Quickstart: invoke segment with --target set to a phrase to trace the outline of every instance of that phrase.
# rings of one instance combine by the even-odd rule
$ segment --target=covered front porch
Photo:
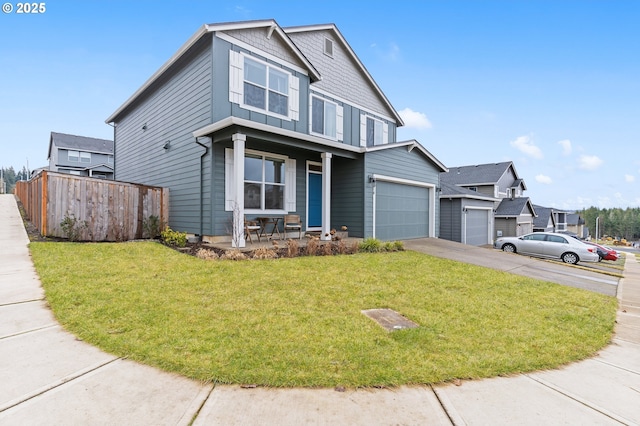
[[[318,143],[307,135],[290,132],[284,135],[257,129],[255,123],[251,123],[253,128],[232,125],[218,129],[207,128],[195,133],[198,143],[208,151],[203,156],[201,170],[206,175],[206,162],[210,157],[213,183],[210,189],[206,187],[206,177],[202,186],[203,198],[200,215],[206,220],[207,197],[211,206],[211,219],[214,238],[209,241],[222,244],[230,243],[232,247],[243,248],[249,243],[245,225],[247,221],[260,222],[265,219],[274,220],[265,230],[271,235],[273,226],[277,226],[276,235],[285,232],[283,220],[288,214],[300,217],[300,229],[303,235],[312,233],[322,241],[331,241],[333,199],[332,188],[333,165],[336,158],[356,159],[358,148],[342,144],[339,148]],[[224,200],[219,196],[224,189]]]

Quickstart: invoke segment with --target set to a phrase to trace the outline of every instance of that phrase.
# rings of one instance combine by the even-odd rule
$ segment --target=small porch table
[[[274,233],[278,235],[278,239],[282,239],[282,235],[279,230],[279,224],[284,219],[280,216],[264,216],[262,217],[257,217],[256,219],[260,224],[261,228],[260,233],[261,236],[265,236],[268,238],[273,238]],[[268,231],[267,226],[271,224],[270,233]]]

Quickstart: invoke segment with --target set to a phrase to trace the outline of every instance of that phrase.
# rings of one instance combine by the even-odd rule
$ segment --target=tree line
[[[2,178],[4,182],[5,188],[1,188],[0,189],[1,192],[4,189],[6,193],[12,193],[13,190],[17,181],[28,180],[30,174],[26,167],[23,166],[22,170],[16,171],[12,166],[7,168],[3,167],[0,170],[0,178]]]
[[[585,224],[589,229],[591,236],[596,237],[596,219],[598,223],[597,226],[599,236],[602,237],[606,235],[615,238],[623,238],[629,241],[636,241],[640,240],[640,208],[627,208],[623,210],[622,208],[600,209],[595,207],[590,207],[579,212],[585,221]]]

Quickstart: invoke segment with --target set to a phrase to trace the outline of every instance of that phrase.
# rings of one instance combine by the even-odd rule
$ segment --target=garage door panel
[[[376,238],[383,240],[394,240],[427,237],[429,228],[429,188],[386,182],[378,182],[376,190]]]
[[[466,213],[466,244],[473,245],[482,245],[489,244],[489,210],[469,209]]]

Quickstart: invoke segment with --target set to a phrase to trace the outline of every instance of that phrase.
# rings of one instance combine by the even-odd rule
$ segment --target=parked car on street
[[[616,261],[619,257],[619,253],[611,248],[595,243],[585,241],[584,243],[588,245],[593,246],[596,248],[597,253],[601,260],[605,260]]]
[[[559,259],[566,263],[572,264],[576,264],[581,261],[586,262],[598,262],[600,258],[595,247],[587,245],[580,241],[567,235],[549,232],[536,232],[517,237],[501,237],[496,239],[494,243],[494,248],[509,252],[545,258]]]

